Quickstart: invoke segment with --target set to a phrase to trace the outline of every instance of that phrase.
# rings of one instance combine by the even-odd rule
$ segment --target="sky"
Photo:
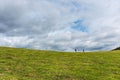
[[[120,0],[0,0],[0,46],[4,46],[15,47],[45,50],[69,51],[74,51],[75,47],[76,49],[77,47],[78,51],[82,51],[84,48],[86,52],[87,51],[93,51],[106,50],[110,50],[120,46],[120,4],[119,6]]]

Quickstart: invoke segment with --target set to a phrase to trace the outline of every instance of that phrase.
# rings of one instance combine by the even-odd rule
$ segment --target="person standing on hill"
[[[84,48],[83,51],[84,53]]]
[[[77,52],[77,49],[75,47],[75,52]]]

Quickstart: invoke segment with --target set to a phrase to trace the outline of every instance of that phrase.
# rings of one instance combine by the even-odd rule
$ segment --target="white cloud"
[[[119,38],[120,32],[120,4],[119,6],[120,1],[118,0],[66,0],[16,0],[0,0],[0,34],[3,36],[0,36],[0,45],[5,46],[24,47],[42,49],[48,49],[69,51],[73,51],[75,47],[80,49],[78,50],[82,50],[84,48],[87,50],[107,50],[111,49],[120,45],[119,43],[120,37]],[[87,28],[89,32],[83,32],[79,30],[73,29],[71,28],[76,20],[82,20],[81,24]]]
[[[20,36],[22,37],[18,36],[20,37],[15,36],[9,37],[4,35],[0,35],[0,45],[4,46],[7,45],[5,46],[9,46],[13,47],[11,46],[22,47],[27,47],[25,48],[29,47],[30,43],[34,40],[32,39],[27,38],[29,37],[24,37]]]

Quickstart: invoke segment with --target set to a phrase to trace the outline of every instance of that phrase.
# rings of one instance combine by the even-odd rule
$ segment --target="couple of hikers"
[[[75,47],[75,52],[77,52],[77,49]],[[84,53],[84,48],[83,51]]]

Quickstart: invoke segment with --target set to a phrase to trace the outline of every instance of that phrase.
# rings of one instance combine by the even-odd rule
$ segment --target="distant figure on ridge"
[[[84,53],[84,48],[83,51]]]
[[[77,49],[75,47],[75,52],[77,52]]]

